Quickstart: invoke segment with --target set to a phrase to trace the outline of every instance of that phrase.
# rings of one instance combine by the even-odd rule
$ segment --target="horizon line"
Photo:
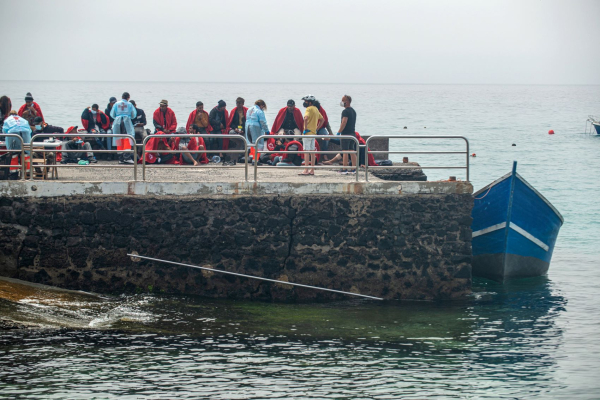
[[[313,84],[336,85],[418,85],[470,85],[474,86],[493,85],[520,86],[600,86],[600,83],[414,83],[392,82],[282,82],[256,82],[234,81],[158,81],[136,80],[63,80],[57,79],[53,80],[35,79],[16,79],[12,80],[0,79],[0,82],[58,82],[79,83],[83,82],[106,83],[193,83],[216,84],[295,84],[302,85]]]

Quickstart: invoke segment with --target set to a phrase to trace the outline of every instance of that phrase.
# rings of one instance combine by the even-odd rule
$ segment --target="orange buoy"
[[[476,157],[476,153],[472,153],[471,155],[472,157]]]
[[[552,130],[552,129],[548,131],[548,134],[553,135],[555,133],[554,130]]]

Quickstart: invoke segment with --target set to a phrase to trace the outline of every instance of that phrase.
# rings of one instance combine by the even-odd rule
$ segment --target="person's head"
[[[226,107],[226,102],[222,100],[219,100],[217,105],[217,109],[220,111],[224,110]]]
[[[33,122],[35,126],[35,130],[37,131],[41,131],[43,128],[43,118],[38,116],[34,118]]]
[[[186,134],[187,132],[185,128],[186,127],[181,126],[177,128],[175,133],[178,134]]]
[[[135,107],[137,107],[136,102],[133,100],[129,100],[130,103]]]
[[[168,107],[168,101],[164,99],[160,101],[159,106],[159,107],[162,112],[166,112],[166,111]]]
[[[196,134],[200,132],[200,128],[196,125],[195,124],[190,127],[190,132],[188,133],[192,134]]]
[[[204,109],[204,107],[203,102],[199,101],[196,104],[196,109],[198,112],[202,112]]]
[[[109,102],[110,106],[114,105],[114,102],[115,104],[117,100],[116,97],[110,97]]]
[[[292,99],[291,99],[287,101],[287,112],[293,113],[292,112],[294,111],[295,107],[295,101]]]
[[[344,95],[342,98],[340,105],[343,107],[350,107],[352,100],[351,96],[347,95]]]
[[[25,97],[25,101],[27,105],[27,106],[31,106],[34,100],[32,94],[29,92],[28,92]]]
[[[129,100],[130,96],[131,95],[127,92],[124,92],[122,95],[122,99],[127,100]]]
[[[302,98],[303,102],[303,106],[306,108],[312,106],[316,100],[314,96],[312,95],[308,95]]]
[[[319,101],[317,100],[316,99],[313,103],[313,104],[318,110],[320,107],[321,106]]]
[[[285,144],[286,143],[286,139],[284,138],[277,138],[275,144],[276,142],[276,146],[281,146]]]
[[[92,112],[96,113],[99,109],[99,105],[97,104],[93,104],[91,107]]]
[[[255,101],[255,105],[257,105],[260,109],[264,111],[267,110],[267,106],[264,100],[260,99]]]
[[[240,109],[243,108],[243,107],[245,103],[245,99],[238,97],[236,100],[236,107]]]
[[[17,115],[17,111],[15,110],[11,110],[9,113],[9,115],[13,116]]]
[[[4,117],[8,116],[10,111],[12,108],[12,103],[9,97],[7,96],[3,96],[1,97],[0,98],[0,110],[2,113]]]

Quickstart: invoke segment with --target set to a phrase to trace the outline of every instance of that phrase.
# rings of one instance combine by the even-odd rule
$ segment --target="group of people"
[[[209,163],[209,155],[213,160],[228,159],[223,151],[235,147],[238,142],[222,135],[238,135],[249,143],[255,144],[255,161],[273,165],[306,165],[300,175],[314,175],[314,167],[319,159],[329,164],[333,161],[318,151],[327,151],[330,141],[341,146],[342,150],[356,150],[356,141],[350,138],[362,140],[356,131],[356,111],[351,107],[352,99],[348,94],[342,97],[340,104],[343,109],[337,136],[333,133],[327,114],[318,100],[312,94],[302,98],[304,113],[298,109],[293,99],[288,100],[286,106],[280,109],[270,129],[265,114],[267,106],[263,99],[256,100],[253,106],[246,107],[244,98],[238,97],[235,102],[235,108],[228,112],[226,102],[221,100],[207,113],[201,100],[196,103],[196,108],[190,113],[185,127],[178,127],[177,119],[167,100],[161,100],[158,107],[152,115],[153,131],[146,129],[147,122],[145,113],[130,97],[126,91],[118,102],[115,97],[111,97],[104,113],[96,103],[84,109],[81,116],[82,128],[72,127],[66,129],[48,124],[39,105],[28,92],[24,103],[17,112],[13,110],[11,100],[6,96],[0,97],[0,121],[2,132],[19,134],[25,143],[29,143],[33,135],[41,133],[104,133],[107,137],[78,137],[66,143],[65,149],[81,151],[63,153],[63,162],[77,162],[83,159],[89,162],[97,162],[93,153],[94,149],[112,149],[117,146],[119,163],[132,164],[143,160],[133,160],[132,153],[127,151],[134,145],[142,143],[147,135],[157,135],[146,142],[146,163],[198,164]],[[20,140],[7,136],[6,145],[8,149],[20,149]],[[188,134],[216,135],[205,140],[200,137],[169,137],[159,135]],[[339,157],[343,165],[342,173],[350,173],[348,152]],[[303,135],[302,139],[281,137],[258,140],[261,135]],[[307,152],[298,154],[282,153],[271,153],[278,150]],[[356,154],[351,154],[351,164],[355,171],[357,163]],[[129,135],[136,138],[136,143],[127,138],[111,135]],[[162,152],[160,150],[170,151],[187,150],[181,153]],[[266,149],[272,152],[260,156]]]

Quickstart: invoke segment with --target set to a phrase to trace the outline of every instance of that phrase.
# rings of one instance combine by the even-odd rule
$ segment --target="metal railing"
[[[159,135],[153,134],[144,138],[141,156],[142,158],[142,180],[145,181],[146,177],[146,168],[199,168],[199,166],[189,165],[171,165],[167,164],[151,165],[146,164],[146,153],[160,153],[164,154],[177,153],[177,154],[184,153],[239,153],[244,155],[245,160],[243,168],[245,169],[245,181],[248,181],[248,144],[245,137],[239,135],[223,134],[171,134]],[[244,144],[244,149],[226,150],[208,150],[206,145],[204,150],[153,150],[149,151],[145,149],[148,141],[152,139],[160,140],[165,139],[175,138],[178,137],[198,137],[211,139],[222,138],[220,139],[239,140]],[[211,168],[219,167],[221,166],[207,164],[209,165],[200,168]],[[237,166],[232,166],[229,168],[242,168]]]
[[[137,180],[137,150],[135,144],[135,136],[124,134],[92,134],[83,132],[74,134],[56,133],[35,134],[32,139],[29,145],[32,153],[34,150],[34,146],[36,146],[35,151],[43,153],[55,153],[59,152],[64,153],[75,153],[88,152],[84,149],[75,149],[69,150],[60,148],[50,149],[44,147],[50,147],[48,142],[34,142],[34,138],[43,137],[76,138],[80,137],[84,139],[104,137],[117,138],[128,138],[132,140],[134,144],[130,150],[120,150],[116,149],[106,150],[90,150],[94,153],[133,153],[134,165],[90,165],[68,164],[38,164],[37,167],[56,168],[78,168],[82,167],[87,168],[133,168],[134,176],[134,180]],[[62,141],[63,145],[68,142]]]
[[[378,135],[380,136],[371,136],[366,140],[365,161],[365,179],[368,183],[368,173],[369,169],[413,169],[417,168],[424,169],[466,169],[466,181],[469,181],[470,177],[469,162],[469,142],[467,138],[463,136],[412,136],[408,135],[388,136]],[[397,165],[393,166],[373,166],[369,167],[368,162],[368,155],[377,153],[400,154],[464,154],[466,157],[466,162],[465,166],[401,166]],[[369,142],[378,138],[399,139],[461,139],[465,141],[466,147],[466,151],[381,151],[369,150]]]
[[[25,156],[25,144],[21,135],[17,134],[0,133],[0,137],[5,137],[18,138],[20,142],[20,149],[7,149],[2,149],[2,152],[10,153],[11,155],[10,160],[12,160],[12,153],[20,153],[20,158],[21,180],[25,179],[25,167],[26,163]],[[15,166],[10,163],[7,165],[0,165],[0,168],[8,168],[8,174],[10,174],[10,168],[15,168]]]
[[[353,136],[347,136],[341,135],[336,137],[336,139],[347,140],[353,140],[356,145],[356,150],[336,151],[305,151],[307,150],[299,151],[269,150],[257,150],[258,153],[265,154],[327,154],[355,154],[358,162],[360,148],[358,140]],[[313,138],[317,141],[318,135],[263,135],[256,139],[257,144],[262,138],[263,142],[265,138],[269,139],[288,138]],[[317,166],[307,165],[305,159],[305,165],[295,166],[282,166],[278,168],[297,169],[339,169],[340,165],[327,165]],[[257,174],[258,168],[267,168],[272,169],[278,166],[258,166],[258,160],[254,160],[254,181],[257,182]],[[359,182],[358,166],[352,166],[356,171],[356,181]]]

